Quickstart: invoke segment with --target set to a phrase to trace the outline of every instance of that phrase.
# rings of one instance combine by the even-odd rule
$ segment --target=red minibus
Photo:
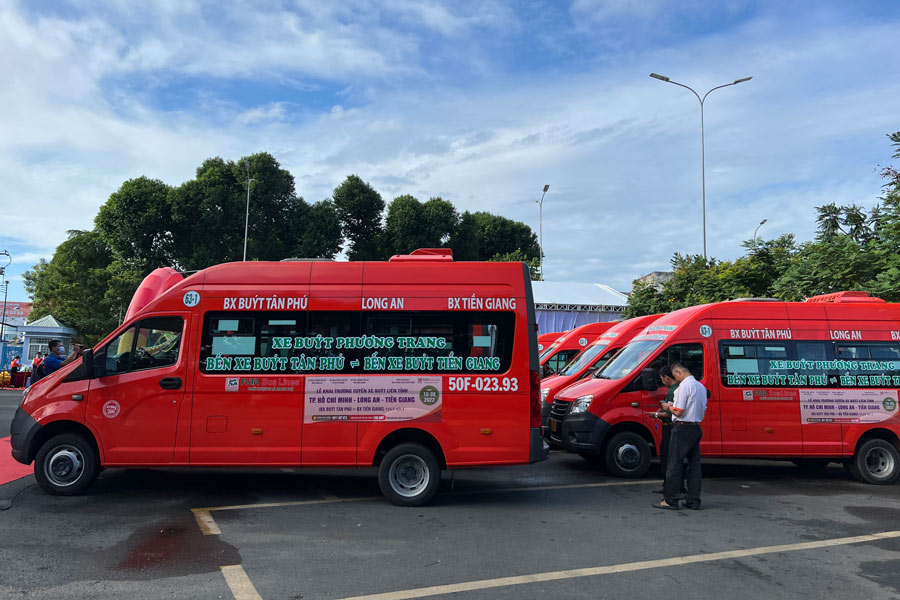
[[[34,461],[37,481],[50,494],[71,495],[87,489],[102,467],[170,466],[377,467],[380,489],[394,504],[412,506],[424,503],[436,492],[442,468],[531,463],[547,459],[550,452],[541,436],[535,312],[527,267],[517,263],[454,263],[448,251],[421,250],[383,262],[249,262],[218,265],[184,278],[171,269],[157,269],[139,288],[123,324],[84,356],[29,387],[13,420],[11,441],[13,457],[26,465]]]
[[[540,354],[539,361],[541,368],[541,377],[547,377],[557,373],[567,364],[586,349],[590,341],[596,338],[596,336],[610,329],[616,323],[612,322],[603,322],[601,323],[590,323],[575,328],[563,334],[545,350]]]
[[[647,414],[656,410],[666,393],[657,376],[659,368],[677,361],[684,363],[711,393],[703,425],[702,452],[705,456],[787,459],[807,468],[821,467],[839,459],[854,477],[873,484],[893,483],[900,475],[898,392],[900,388],[900,304],[890,304],[861,292],[842,292],[795,303],[759,300],[733,301],[685,308],[660,317],[633,339],[601,372],[599,377],[572,385],[555,396],[551,412],[551,440],[589,459],[602,461],[613,474],[635,478],[645,474],[661,437],[658,423]]]
[[[645,327],[661,316],[661,314],[654,314],[630,319],[616,323],[608,330],[591,343],[588,348],[574,359],[557,374],[541,380],[542,430],[546,438],[549,434],[549,417],[553,398],[567,387],[579,381],[593,376],[622,348]]]
[[[538,351],[541,352],[546,348],[553,342],[563,335],[563,333],[553,332],[555,333],[548,333],[540,334],[537,339],[538,347]]]

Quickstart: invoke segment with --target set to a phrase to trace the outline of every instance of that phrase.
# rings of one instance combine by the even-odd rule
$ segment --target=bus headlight
[[[541,401],[546,401],[546,399],[549,393],[549,388],[543,388],[541,391]]]
[[[587,396],[578,397],[573,403],[573,405],[570,411],[570,414],[574,414],[583,412],[587,411],[593,399],[593,395],[585,395]]]

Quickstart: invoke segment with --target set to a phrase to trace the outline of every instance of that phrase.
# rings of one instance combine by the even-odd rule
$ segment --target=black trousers
[[[660,448],[659,449],[660,468],[664,487],[667,473],[667,462],[671,437],[672,425],[664,423],[662,425]]]
[[[666,501],[669,505],[677,506],[678,493],[682,482],[685,478],[685,459],[687,462],[686,472],[687,486],[685,501],[686,506],[700,507],[701,479],[701,466],[700,443],[702,436],[702,430],[699,425],[675,424],[672,429],[667,460],[667,469],[664,484],[664,493]]]

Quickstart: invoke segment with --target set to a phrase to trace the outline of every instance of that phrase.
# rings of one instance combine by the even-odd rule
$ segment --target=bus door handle
[[[164,389],[178,389],[182,386],[182,382],[181,378],[177,377],[165,377],[159,381],[160,387]]]

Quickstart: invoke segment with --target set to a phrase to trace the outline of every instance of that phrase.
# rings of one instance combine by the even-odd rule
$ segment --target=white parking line
[[[558,580],[611,574],[698,563],[710,562],[770,554],[798,551],[862,543],[900,537],[900,531],[889,531],[867,535],[829,539],[811,542],[760,547],[714,553],[702,554],[579,569],[549,572],[518,576],[481,580],[352,597],[343,600],[407,600],[447,594]]]
[[[220,569],[235,599],[236,600],[263,600],[258,593],[241,565],[220,566]]]

